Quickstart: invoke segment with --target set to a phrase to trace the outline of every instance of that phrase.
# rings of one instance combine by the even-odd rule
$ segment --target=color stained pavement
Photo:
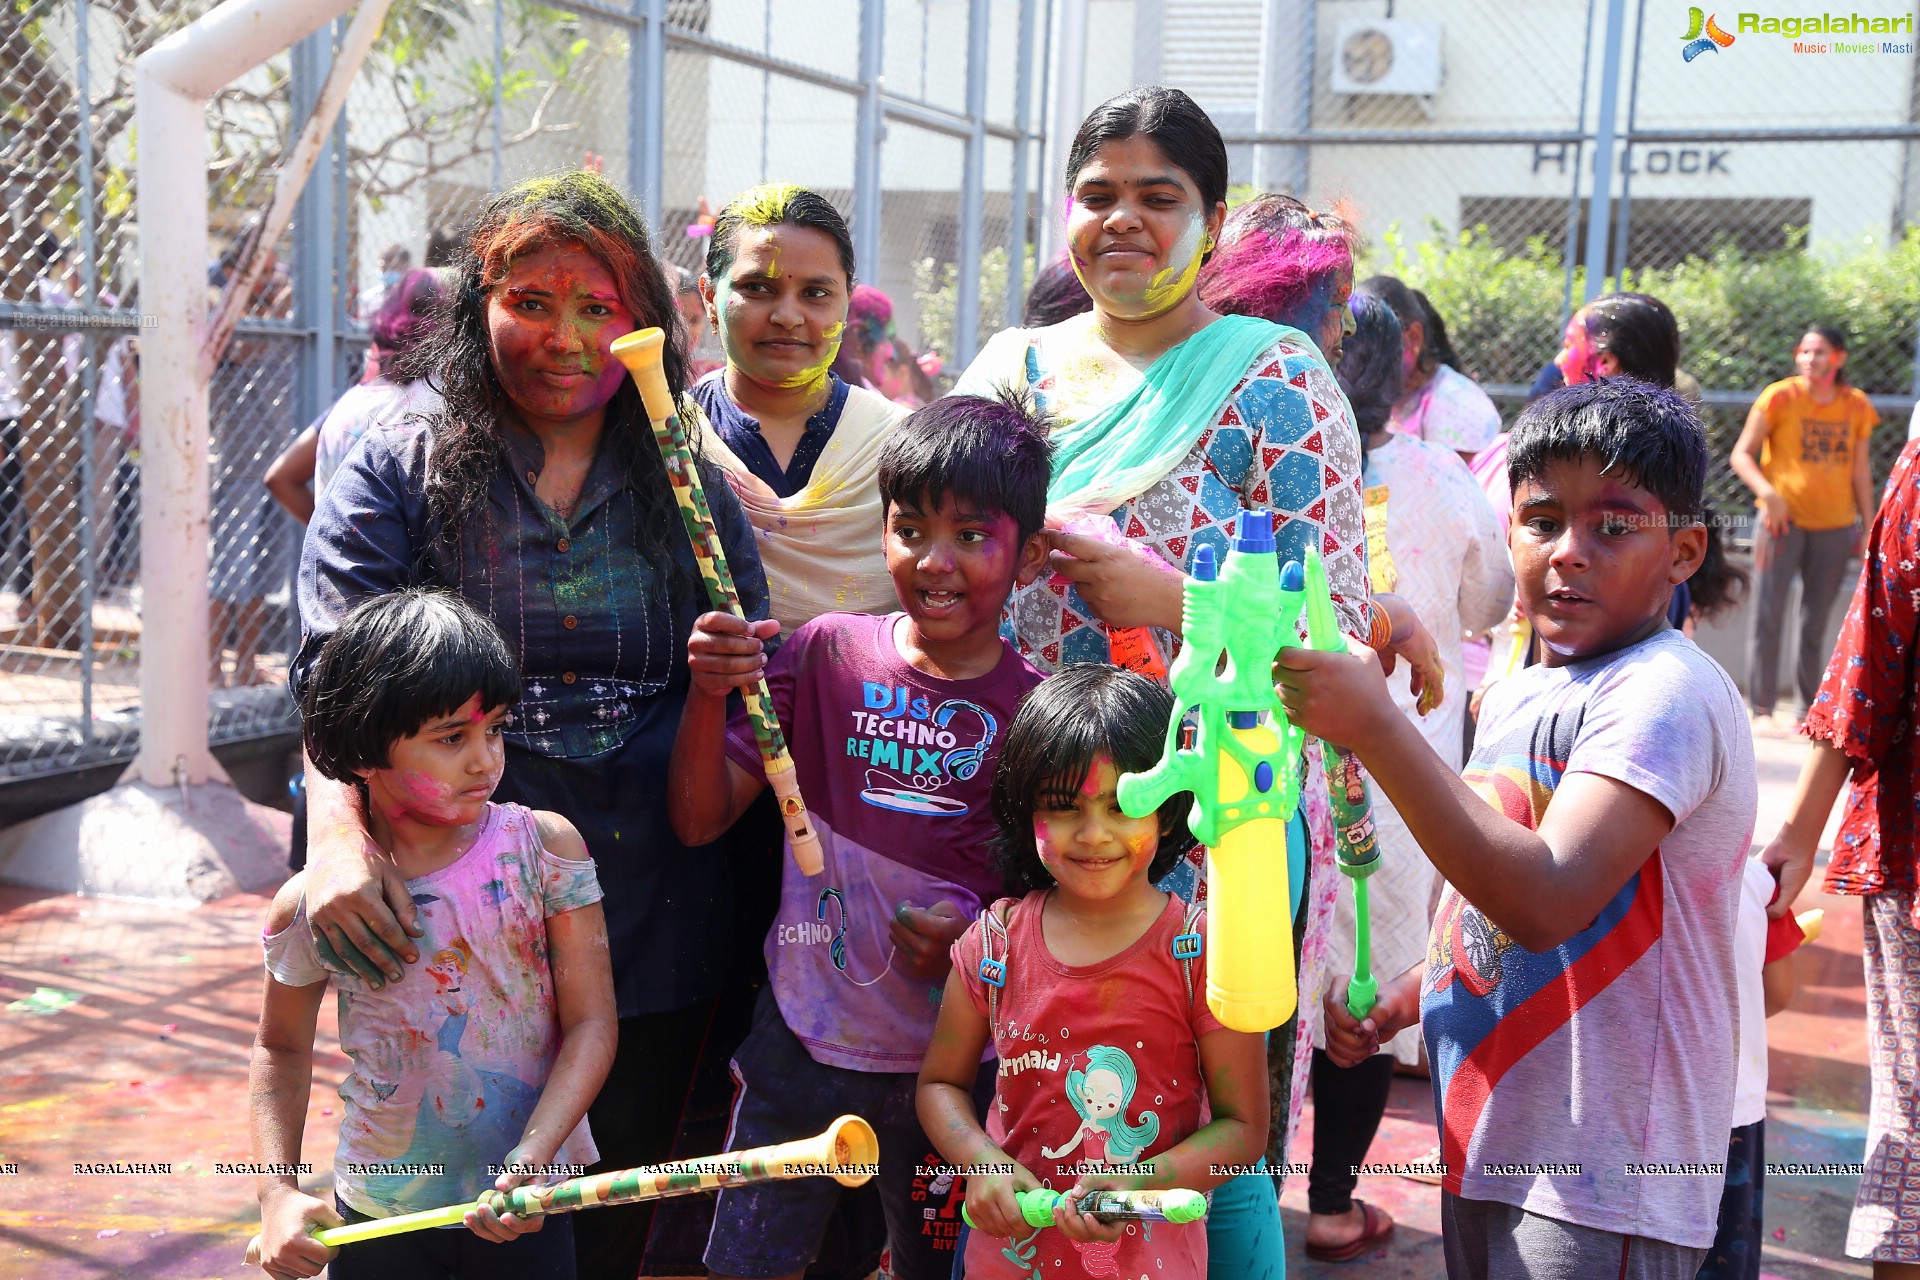
[[[176,1280],[261,1276],[239,1262],[257,1220],[249,1177],[219,1173],[216,1164],[248,1160],[246,1077],[262,973],[257,937],[268,898],[246,894],[191,910],[47,895],[0,887],[0,1170],[0,1220],[0,1280],[98,1280],[105,1277]],[[1858,902],[1810,894],[1801,905],[1827,908],[1826,932],[1804,957],[1794,1004],[1770,1022],[1771,1078],[1768,1161],[1858,1161],[1863,1147],[1867,1089]],[[1300,1248],[1306,1222],[1304,1177],[1289,1178],[1284,1197],[1290,1277],[1421,1278],[1442,1276],[1437,1188],[1389,1175],[1365,1176],[1358,1192],[1398,1220],[1392,1240],[1354,1263],[1334,1266],[1306,1262]],[[1870,1269],[1841,1255],[1853,1185],[1845,1178],[1774,1178],[1767,1185],[1764,1274],[1796,1280],[1867,1276]],[[340,1103],[333,1091],[343,1074],[329,1001],[325,1007],[305,1139],[309,1189],[327,1186]],[[1411,1163],[1434,1147],[1431,1092],[1425,1080],[1401,1079],[1370,1160]],[[1757,742],[1762,796],[1756,840],[1771,838],[1791,794],[1802,748],[1793,742]],[[166,1173],[77,1175],[73,1167],[96,1162],[169,1165]],[[1302,1130],[1295,1159],[1306,1160],[1311,1130]]]

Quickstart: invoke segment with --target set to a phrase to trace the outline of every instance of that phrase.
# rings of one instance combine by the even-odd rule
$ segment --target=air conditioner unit
[[[1341,21],[1336,28],[1330,86],[1335,93],[1353,94],[1431,96],[1438,93],[1442,79],[1442,24],[1437,22],[1379,19]]]

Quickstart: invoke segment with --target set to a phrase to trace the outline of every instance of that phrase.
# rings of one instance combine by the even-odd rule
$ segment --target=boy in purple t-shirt
[[[1040,675],[998,635],[1002,610],[1015,585],[1033,581],[1047,561],[1042,528],[1051,455],[1044,425],[1021,400],[949,396],[910,415],[885,444],[879,470],[886,561],[904,611],[880,617],[829,612],[798,628],[769,662],[762,651],[778,624],[705,613],[689,639],[690,689],[669,772],[670,818],[680,837],[703,845],[728,828],[767,784],[744,710],[727,715],[728,695],[764,671],[824,853],[824,871],[809,877],[785,858],[780,909],[764,943],[770,981],[732,1066],[738,1084],[729,1150],[809,1137],[841,1114],[858,1113],[873,1123],[880,1137],[879,1188],[891,1251],[891,1274],[904,1280],[945,1280],[960,1226],[951,1183],[926,1171],[940,1160],[914,1114],[916,1078],[938,1011],[953,942],[1002,887],[987,844],[996,827],[987,806],[1000,734]],[[705,1261],[713,1275],[759,1280],[800,1275],[815,1257],[840,1190],[830,1179],[805,1179],[722,1192]],[[975,1088],[982,1106],[993,1097],[988,1071]]]

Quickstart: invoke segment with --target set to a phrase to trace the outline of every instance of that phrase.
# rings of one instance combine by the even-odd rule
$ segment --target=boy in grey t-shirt
[[[1449,886],[1433,924],[1426,963],[1385,984],[1367,1020],[1347,1016],[1341,980],[1325,995],[1330,1056],[1355,1062],[1403,1027],[1422,1020],[1433,1067],[1446,1176],[1443,1227],[1450,1277],[1693,1277],[1713,1237],[1735,1076],[1733,928],[1757,800],[1751,744],[1738,693],[1724,671],[1665,621],[1671,590],[1698,569],[1706,542],[1699,516],[1707,450],[1700,422],[1676,394],[1626,379],[1572,386],[1530,405],[1511,435],[1508,466],[1514,506],[1510,543],[1521,602],[1546,658],[1488,694],[1467,775],[1456,779],[1391,703],[1371,656],[1285,651],[1278,670],[1283,697],[1296,724],[1354,749],[1398,806]]]

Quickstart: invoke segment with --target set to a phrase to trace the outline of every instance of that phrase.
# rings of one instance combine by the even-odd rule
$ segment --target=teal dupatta
[[[1288,337],[1312,345],[1302,331],[1254,317],[1231,315],[1221,317],[1165,352],[1145,371],[1138,386],[1097,413],[1052,431],[1055,454],[1048,494],[1049,520],[1108,513],[1138,496],[1173,472],[1215,418],[1254,360],[1275,343]]]

